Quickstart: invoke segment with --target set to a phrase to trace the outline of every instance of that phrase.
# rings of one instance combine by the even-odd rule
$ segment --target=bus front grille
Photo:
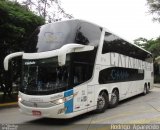
[[[25,106],[29,107],[33,107],[46,108],[54,106],[52,103],[48,102],[32,102],[23,100],[21,103]]]

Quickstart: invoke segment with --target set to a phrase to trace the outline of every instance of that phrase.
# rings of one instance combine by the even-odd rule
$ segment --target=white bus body
[[[151,54],[143,49],[122,39],[106,29],[85,21],[79,20],[69,20],[60,22],[47,24],[40,27],[38,31],[29,41],[29,46],[34,46],[27,52],[20,52],[8,55],[4,61],[5,70],[8,70],[8,61],[17,56],[22,56],[22,82],[20,87],[18,104],[19,104],[21,113],[37,116],[57,118],[70,118],[96,109],[99,112],[103,112],[108,107],[114,107],[122,100],[141,93],[147,94],[150,89],[153,88],[153,62]]]

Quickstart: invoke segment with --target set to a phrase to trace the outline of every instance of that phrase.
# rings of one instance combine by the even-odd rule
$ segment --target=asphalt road
[[[24,115],[19,112],[18,107],[2,108],[0,110],[0,122],[2,125],[1,127],[0,125],[0,129],[3,129],[5,127],[13,127],[17,130],[22,130],[20,129],[27,130],[105,130],[110,129],[111,126],[106,124],[160,124],[160,88],[154,88],[150,93],[145,96],[141,95],[139,95],[121,102],[119,104],[116,108],[108,109],[103,113],[101,114],[96,114],[92,112],[70,119],[67,120],[61,119],[41,118]],[[13,124],[9,126],[8,125],[8,124]]]

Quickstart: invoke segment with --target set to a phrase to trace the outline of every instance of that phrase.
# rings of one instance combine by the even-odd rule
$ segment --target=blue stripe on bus
[[[69,113],[73,112],[73,99],[70,100],[65,102],[64,105],[67,109],[65,112],[66,114]],[[73,95],[73,89],[69,90],[64,92],[64,97],[69,97],[67,96]]]

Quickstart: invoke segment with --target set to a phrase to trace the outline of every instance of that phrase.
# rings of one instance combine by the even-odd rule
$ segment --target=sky
[[[129,41],[134,42],[132,41],[138,38],[141,37],[148,39],[156,38],[160,36],[160,23],[152,21],[153,16],[148,13],[148,7],[146,4],[146,0],[61,0],[61,5],[67,13],[71,14],[77,19],[81,19],[89,21],[104,27],[108,29],[114,33],[124,38]]]

